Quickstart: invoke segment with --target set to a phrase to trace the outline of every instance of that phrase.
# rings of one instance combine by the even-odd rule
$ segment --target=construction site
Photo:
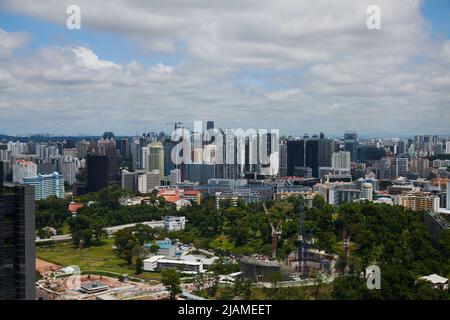
[[[339,258],[339,255],[328,253],[310,247],[314,244],[314,239],[309,231],[304,228],[304,208],[302,203],[299,207],[299,218],[300,226],[297,238],[296,250],[288,255],[284,261],[277,260],[277,244],[283,233],[282,228],[283,224],[281,220],[276,224],[271,221],[267,207],[263,204],[264,211],[268,218],[272,234],[272,254],[270,257],[261,255],[243,256],[239,258],[240,271],[248,278],[257,283],[266,283],[270,282],[270,275],[274,273],[278,273],[282,276],[280,280],[285,282],[309,280],[315,274],[320,273],[325,277],[331,278],[336,272],[336,263]]]

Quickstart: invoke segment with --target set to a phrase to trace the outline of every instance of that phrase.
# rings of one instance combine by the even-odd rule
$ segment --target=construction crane
[[[307,279],[309,275],[308,260],[309,259],[308,254],[309,246],[310,242],[309,239],[311,235],[306,233],[304,226],[304,208],[302,200],[300,200],[299,211],[300,225],[298,238],[297,245],[298,265],[299,271],[302,275],[304,279]]]
[[[263,202],[263,207],[268,219],[269,223],[271,227],[272,233],[272,258],[276,258],[277,243],[279,238],[281,238],[282,232],[282,221],[279,222],[276,227],[275,227],[273,223],[270,219],[269,213],[265,204]]]

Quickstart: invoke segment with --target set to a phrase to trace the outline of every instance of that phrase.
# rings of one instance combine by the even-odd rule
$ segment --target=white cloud
[[[23,32],[17,33],[10,33],[5,31],[0,28],[0,59],[4,59],[12,57],[13,50],[19,47],[24,45],[29,39],[29,35]]]
[[[128,133],[140,132],[147,128],[163,129],[166,122],[215,119],[225,126],[241,125],[263,127],[281,126],[282,130],[292,133],[323,131],[338,134],[350,127],[368,133],[435,133],[448,134],[450,95],[450,41],[431,40],[428,24],[421,16],[421,0],[376,0],[382,11],[382,30],[371,31],[366,28],[366,9],[374,0],[306,1],[279,0],[275,1],[239,0],[219,1],[184,0],[152,1],[148,0],[96,2],[80,0],[78,4],[82,11],[82,28],[104,31],[129,37],[145,50],[173,53],[183,46],[183,62],[172,65],[159,63],[148,67],[136,61],[120,65],[99,56],[87,47],[74,46],[44,48],[30,56],[0,64],[0,109],[11,111],[10,116],[19,119],[22,111],[33,112],[45,122],[50,118],[72,121],[73,128],[53,123],[55,131],[79,132],[88,130],[99,132],[109,128]],[[33,2],[22,0],[8,0],[3,2],[5,9],[65,25],[65,8],[72,2],[63,0]],[[0,50],[4,39],[18,36],[0,31]],[[57,106],[62,111],[57,114],[40,110],[53,110]],[[29,122],[30,131],[37,130],[38,124]],[[9,58],[16,45],[8,43]],[[8,128],[8,123],[0,120],[1,127]]]

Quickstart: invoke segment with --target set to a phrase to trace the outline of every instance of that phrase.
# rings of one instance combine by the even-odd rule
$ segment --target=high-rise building
[[[321,167],[331,167],[332,165],[332,157],[334,148],[333,145],[333,141],[330,139],[325,139],[324,135],[322,132],[318,141],[319,145],[318,152],[318,162],[319,160],[318,166]]]
[[[304,172],[307,172],[310,167],[312,174],[313,177],[319,177],[319,167],[332,167],[333,141],[329,139],[325,139],[323,133],[322,133],[320,138],[315,135],[310,138],[306,136],[301,140],[287,141],[287,176],[304,176]]]
[[[287,146],[286,142],[283,141],[280,145],[279,162],[280,167],[279,176],[282,177],[287,176]]]
[[[124,159],[130,159],[130,147],[129,140],[124,138],[120,140],[117,146],[119,150],[120,156]]]
[[[159,170],[153,170],[153,171],[140,174],[138,174],[138,191],[141,193],[146,194],[150,193],[157,187],[161,185],[161,179],[160,181],[161,176]]]
[[[17,185],[3,186],[3,163],[0,162],[0,300],[35,300],[36,294],[35,281],[35,210],[34,191],[32,186],[23,186]]]
[[[181,182],[181,170],[179,169],[175,169],[170,171],[170,184],[171,186],[175,186],[176,184]]]
[[[296,170],[300,168],[305,168],[305,155],[304,157],[305,149],[305,145],[304,140],[296,140],[294,141],[287,141],[287,176],[296,176]]]
[[[89,154],[87,157],[87,192],[98,192],[99,190],[108,186],[109,162],[107,155],[101,155]]]
[[[28,178],[35,177],[37,174],[37,165],[34,163],[29,161],[21,160],[16,160],[14,164],[12,169],[13,173],[13,182],[22,184],[24,179],[24,178]]]
[[[351,161],[355,161],[358,159],[357,158],[358,136],[356,132],[357,131],[347,131],[344,135],[344,145],[345,151],[350,152],[351,156]]]
[[[430,166],[430,162],[429,159],[424,158],[420,158],[418,159],[417,160],[417,172],[421,178],[427,178],[429,173],[428,171]]]
[[[107,156],[109,164],[108,163],[109,172],[109,176],[112,177],[116,176],[118,171],[118,164],[116,147],[116,143],[114,139],[103,139],[99,141],[98,142],[98,154]],[[106,137],[110,135],[110,133],[105,133]]]
[[[159,171],[162,178],[164,175],[164,150],[163,145],[159,142],[153,142],[155,143],[151,143],[148,147],[148,151],[149,151],[148,155],[145,159],[145,169],[147,172],[151,172],[155,170]]]
[[[133,193],[137,191],[137,173],[135,172],[130,172],[126,170],[122,170],[122,180],[121,178],[122,189],[128,191],[133,192]]]
[[[332,157],[332,166],[330,166],[334,169],[350,169],[351,163],[351,156],[350,152],[346,151],[342,151],[340,152],[334,153]]]
[[[450,154],[450,141],[446,141],[446,154]]]
[[[320,140],[312,138],[314,139],[307,139],[305,142],[305,166],[311,168],[312,170],[312,176],[314,177],[318,177],[319,175],[319,141]]]
[[[172,151],[174,148],[176,144],[171,140],[167,140],[163,142],[164,154],[164,176],[170,176],[172,170],[176,169],[176,165],[172,159]]]
[[[392,178],[396,178],[399,177],[407,172],[408,172],[408,158],[394,158],[392,159],[391,160],[391,176]]]
[[[77,156],[80,160],[85,158],[87,156],[89,149],[90,143],[87,141],[83,140],[76,143],[77,155]]]
[[[207,130],[211,130],[214,129],[214,121],[207,121]]]
[[[42,175],[40,174],[34,177],[28,178],[24,178],[23,181],[24,184],[33,186],[35,193],[35,200],[44,200],[52,196],[63,199],[64,197],[64,177],[57,172],[54,173],[46,175]]]
[[[362,186],[361,194],[361,198],[371,201],[373,200],[373,187],[371,183],[364,183]]]
[[[75,162],[79,160],[73,158],[72,156],[60,156],[58,160],[58,171],[61,172],[62,176],[64,177],[64,181],[68,183],[67,184],[71,186],[76,183],[77,162]]]
[[[132,169],[135,171],[141,169],[142,169],[141,160],[141,146],[139,138],[135,138],[131,144],[130,147],[132,163]]]

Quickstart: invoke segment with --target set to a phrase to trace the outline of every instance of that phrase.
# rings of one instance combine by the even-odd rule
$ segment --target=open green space
[[[80,267],[81,271],[107,271],[122,274],[127,274],[131,276],[135,276],[135,268],[126,265],[123,259],[118,258],[113,248],[114,242],[114,238],[103,239],[101,245],[82,249],[67,243],[62,243],[39,247],[36,248],[36,256],[41,259],[49,262],[64,266],[76,265]],[[135,277],[138,277],[147,280],[160,280],[160,273],[144,273]]]

